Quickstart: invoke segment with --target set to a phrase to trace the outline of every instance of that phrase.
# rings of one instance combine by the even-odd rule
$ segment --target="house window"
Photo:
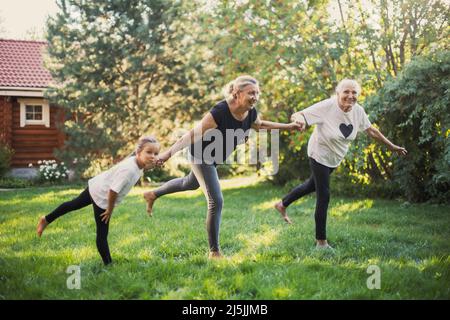
[[[27,125],[45,125],[46,127],[50,127],[50,114],[49,116],[50,110],[49,105],[47,100],[41,99],[17,99],[20,104],[20,127],[23,127]]]
[[[26,120],[42,120],[43,118],[43,116],[42,105],[26,105]]]

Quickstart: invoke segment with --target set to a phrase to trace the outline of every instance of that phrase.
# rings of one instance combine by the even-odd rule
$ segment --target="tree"
[[[398,185],[404,196],[411,201],[424,201],[432,199],[444,202],[448,202],[450,198],[450,141],[448,137],[450,133],[450,81],[448,76],[450,71],[450,54],[447,50],[430,55],[416,58],[404,68],[397,78],[387,82],[383,88],[375,95],[370,98],[367,104],[374,113],[375,119],[382,119],[379,123],[382,130],[387,133],[390,138],[406,147],[408,151],[408,156],[403,158],[396,157],[391,159],[392,181]]]
[[[130,152],[134,143],[141,135],[150,131],[161,137],[169,133],[174,120],[189,112],[193,101],[202,104],[202,81],[208,74],[201,74],[202,70],[187,54],[189,47],[183,43],[190,34],[181,23],[188,19],[180,1],[150,0],[101,0],[97,1],[61,0],[57,3],[61,11],[54,17],[48,20],[48,64],[56,83],[47,93],[49,99],[65,108],[68,118],[63,128],[69,138],[61,155],[67,161],[77,158],[80,169],[85,169],[95,160],[100,160],[100,169]]]
[[[378,0],[356,1],[342,1],[346,14],[343,19],[347,24],[346,29],[355,39],[356,46],[362,49],[370,59],[367,63],[366,74],[360,79],[364,79],[363,88],[367,96],[377,96],[377,91],[384,87],[386,81],[397,77],[413,58],[419,56],[428,55],[441,50],[448,50],[449,45],[448,22],[449,8],[445,1],[437,0],[396,0],[392,1]],[[393,177],[392,159],[389,152],[374,143],[365,137],[361,137],[357,143],[352,145],[348,156],[342,165],[350,172],[353,182],[362,182],[369,183],[373,182],[392,181]],[[366,111],[375,117],[374,110],[369,102],[366,106]],[[382,117],[377,117],[377,122],[391,121]],[[398,130],[393,126],[392,130]]]
[[[363,4],[362,0],[344,2],[349,11],[348,20],[354,21],[354,28],[352,32],[358,39],[359,45],[370,52],[371,62],[377,78],[377,88],[381,87],[384,81],[390,76],[396,76],[405,65],[415,56],[427,54],[430,50],[443,49],[448,49],[448,18],[450,11],[447,2],[440,0],[366,0]]]
[[[237,2],[233,1],[222,1],[205,14],[204,22],[209,30],[220,30],[212,38],[214,53],[212,60],[222,64],[224,83],[243,73],[253,74],[260,82],[262,87],[261,101],[258,106],[263,118],[286,122],[293,113],[331,95],[339,79],[352,74],[361,75],[366,56],[359,52],[352,56],[351,69],[347,65],[348,60],[345,56],[345,52],[354,45],[353,40],[342,30],[335,28],[327,12],[328,1],[269,1],[265,2],[250,0]],[[299,175],[304,177],[309,174],[307,155],[304,151],[309,135],[289,134],[285,132],[281,136],[280,172],[273,178],[280,184]]]
[[[209,6],[204,19],[204,27],[211,30],[214,53],[212,60],[223,65],[224,83],[241,73],[249,73],[259,79],[262,85],[261,101],[258,107],[265,118],[286,122],[291,114],[331,95],[338,81],[347,77],[358,79],[363,87],[363,95],[359,101],[364,105],[364,100],[378,91],[387,80],[399,74],[412,58],[448,47],[448,8],[443,1],[386,0],[351,1],[341,0],[337,2],[338,15],[329,14],[330,1],[265,1],[248,0],[243,1],[223,1]],[[390,153],[362,135],[352,147],[347,159],[338,174],[346,175],[356,183],[380,181],[393,179]],[[309,174],[305,148],[310,134],[286,134],[281,136],[281,161],[280,172],[274,179],[280,184],[298,176],[304,177]],[[371,105],[367,105],[366,110],[372,116]],[[381,117],[376,119],[381,123],[385,120]]]

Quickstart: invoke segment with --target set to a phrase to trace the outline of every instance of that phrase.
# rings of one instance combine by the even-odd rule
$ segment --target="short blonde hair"
[[[342,92],[344,87],[348,85],[355,87],[358,95],[361,93],[361,87],[357,81],[353,79],[346,79],[348,78],[341,80],[336,87],[335,91],[337,95],[338,94]]]
[[[259,84],[257,80],[253,77],[248,75],[242,75],[227,84],[223,89],[223,93],[226,100],[229,101],[233,100],[233,95],[244,88],[249,85],[254,85],[259,86]]]

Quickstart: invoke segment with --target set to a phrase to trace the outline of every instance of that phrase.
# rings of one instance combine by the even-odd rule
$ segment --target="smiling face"
[[[160,147],[159,143],[146,143],[142,148],[141,150],[137,152],[136,158],[138,164],[141,169],[149,169],[154,167],[155,166],[158,159],[157,157],[159,153],[160,149]]]
[[[245,107],[248,109],[250,109],[258,102],[260,93],[258,85],[250,84],[248,85],[247,85],[236,93],[236,103],[240,106]]]
[[[345,112],[347,112],[351,111],[352,107],[356,104],[358,96],[358,89],[355,85],[350,82],[345,84],[344,84],[339,92],[337,92],[338,103],[340,108]]]

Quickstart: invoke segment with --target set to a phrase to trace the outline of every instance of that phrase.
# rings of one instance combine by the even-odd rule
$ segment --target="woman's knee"
[[[220,194],[213,194],[215,195],[208,194],[208,205],[210,209],[217,211],[221,211],[223,206],[223,196],[220,192]]]
[[[188,189],[191,190],[196,190],[200,187],[199,183],[195,180],[196,181],[191,182]]]
[[[194,175],[190,175],[186,177],[185,177],[183,182],[184,186],[184,189],[189,190],[195,190],[199,188],[200,186],[200,185]]]

